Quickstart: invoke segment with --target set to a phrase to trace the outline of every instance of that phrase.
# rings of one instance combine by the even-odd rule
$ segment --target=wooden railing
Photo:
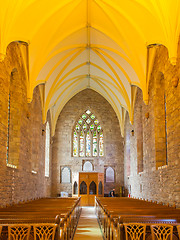
[[[25,224],[30,226],[31,230],[30,232],[31,236],[31,240],[33,237],[35,240],[35,235],[33,234],[34,230],[33,230],[35,226],[39,226],[42,230],[44,223],[44,228],[48,226],[48,223],[51,228],[53,223],[56,229],[54,236],[55,240],[66,240],[73,239],[74,234],[77,226],[81,211],[80,202],[81,198],[45,198],[43,199],[35,200],[27,203],[15,205],[10,207],[4,208],[0,208],[0,230],[2,227],[1,235],[1,239],[4,240],[8,238],[8,232],[11,226],[16,226],[16,225],[20,226]]]
[[[129,198],[102,198],[98,197],[100,198],[96,198],[95,203],[96,213],[99,223],[104,239],[112,240],[116,239],[121,240],[127,239],[127,235],[126,226],[128,223],[129,225],[133,223],[134,229],[139,229],[134,225],[141,223],[146,225],[145,232],[145,239],[152,240],[152,233],[151,226],[155,224],[161,225],[166,224],[173,226],[173,234],[175,239],[178,239],[178,233],[177,228],[180,223],[180,210],[172,207],[168,207],[161,204],[152,203],[140,200]],[[135,238],[129,237],[128,239],[143,239],[142,235],[141,238]]]

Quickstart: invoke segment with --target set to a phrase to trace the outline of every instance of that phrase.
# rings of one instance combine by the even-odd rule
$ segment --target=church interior
[[[115,196],[146,201],[180,208],[180,51],[180,0],[72,0],[26,0],[11,0],[1,1],[0,20],[0,159],[1,163],[0,172],[0,207],[4,208],[32,201],[39,201],[44,198],[71,197],[81,197],[84,206],[94,205],[94,194],[107,198],[110,191],[115,188]],[[83,194],[87,193],[88,184],[88,199],[83,198]],[[91,183],[85,181],[93,176]]]

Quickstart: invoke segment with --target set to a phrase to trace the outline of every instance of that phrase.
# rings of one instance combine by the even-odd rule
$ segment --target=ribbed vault
[[[6,49],[9,43],[15,41],[28,43],[28,52],[24,51],[24,47],[22,47],[22,54],[27,72],[28,96],[29,102],[32,98],[33,90],[37,85],[40,85],[43,107],[43,119],[46,120],[46,115],[49,108],[51,113],[53,134],[54,134],[57,118],[63,107],[69,99],[82,90],[88,88],[95,90],[107,99],[114,109],[118,117],[123,136],[125,114],[127,110],[133,123],[133,112],[136,89],[135,85],[142,89],[145,103],[148,103],[148,85],[149,79],[157,46],[161,44],[167,47],[171,63],[175,65],[177,54],[177,47],[180,30],[180,0],[174,0],[100,0],[9,0],[1,1],[0,16],[0,56],[2,62],[6,54]]]

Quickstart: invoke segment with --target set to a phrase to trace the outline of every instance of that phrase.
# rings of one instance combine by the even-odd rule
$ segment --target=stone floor
[[[96,216],[95,213],[95,208],[93,207],[83,207],[82,210],[78,225],[74,238],[74,240],[89,239],[103,240]]]

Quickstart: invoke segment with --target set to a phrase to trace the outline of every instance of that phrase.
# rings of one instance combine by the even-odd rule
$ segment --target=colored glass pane
[[[93,137],[93,156],[97,156],[97,136],[96,132],[94,132]]]
[[[91,154],[91,140],[89,131],[88,130],[86,137],[86,156],[90,156]]]
[[[101,126],[100,125],[97,127],[98,133],[101,129]]]
[[[73,156],[78,156],[78,139],[77,134],[78,133],[74,132],[73,143]]]
[[[90,128],[92,131],[94,129],[94,125],[91,125]]]
[[[83,121],[81,120],[83,119],[81,119],[77,122],[81,125]]]
[[[89,120],[88,118],[86,122],[89,124],[91,122],[90,118]]]
[[[93,114],[89,117],[91,117],[91,119],[95,119],[95,115]]]
[[[86,119],[86,115],[84,113],[82,116],[83,119]]]
[[[100,122],[96,119],[94,122],[96,125]]]
[[[104,156],[104,146],[103,137],[103,133],[101,133],[99,139],[99,156]]]
[[[88,129],[87,128],[86,124],[84,124],[83,127],[84,130]]]
[[[84,136],[82,131],[81,130],[80,139],[80,146],[79,150],[80,152],[80,156],[84,156]]]
[[[89,115],[91,113],[90,110],[88,110],[85,112]]]
[[[80,128],[79,125],[76,125],[76,129],[78,132]]]

